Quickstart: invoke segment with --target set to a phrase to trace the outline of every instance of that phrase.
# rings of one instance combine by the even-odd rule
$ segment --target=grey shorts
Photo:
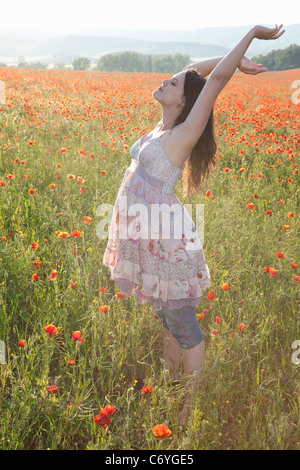
[[[170,331],[171,333],[178,342],[182,349],[190,349],[196,346],[204,340],[204,334],[199,325],[196,315],[195,307],[187,305],[178,309],[170,309],[163,307],[157,313],[161,320],[164,328]]]

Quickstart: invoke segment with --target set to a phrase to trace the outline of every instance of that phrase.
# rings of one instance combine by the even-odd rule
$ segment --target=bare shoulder
[[[183,138],[183,131],[184,127],[181,123],[177,126],[160,137],[160,143],[163,150],[166,156],[171,163],[175,166],[182,168],[184,163],[190,155],[192,149],[186,145]]]

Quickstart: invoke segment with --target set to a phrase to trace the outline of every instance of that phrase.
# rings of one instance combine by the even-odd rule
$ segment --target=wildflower
[[[142,394],[151,394],[155,389],[155,387],[147,385],[145,385],[144,387],[143,385],[142,391],[141,389]]]
[[[81,232],[77,230],[74,230],[72,233],[73,236],[78,239],[81,237]]]
[[[199,317],[201,321],[205,319],[205,314],[203,313],[202,312],[199,316]]]
[[[246,329],[246,325],[242,323],[240,323],[239,327],[238,327],[241,332],[245,327]]]
[[[205,199],[206,198],[208,201],[210,198],[211,194],[212,194],[210,190],[209,189],[206,193]]]
[[[91,224],[92,220],[92,218],[87,216],[86,216],[84,217],[83,218],[84,222],[86,222],[89,226]]]
[[[32,275],[32,279],[35,281],[39,281],[39,277],[37,273],[35,273]]]
[[[40,260],[38,259],[31,262],[34,264],[34,265],[36,269],[40,269],[42,266],[42,264]]]
[[[54,324],[50,324],[46,326],[44,330],[45,330],[46,333],[49,333],[49,337],[52,338],[52,334],[58,335],[56,334],[58,334],[58,330],[55,326]]]
[[[32,243],[31,244],[32,248],[36,250],[36,249],[40,248],[39,247],[38,243],[34,242]]]
[[[211,332],[211,336],[214,337],[219,333],[219,330],[217,329],[213,329]]]
[[[69,359],[68,362],[69,365],[74,365],[75,364],[75,360]]]
[[[104,412],[108,414],[112,414],[116,411],[114,407],[113,406],[109,404],[110,405],[108,405],[103,409],[101,409],[101,412]]]
[[[56,270],[54,268],[51,272],[51,274],[48,278],[53,281],[54,281],[58,278],[58,274]]]
[[[68,232],[64,232],[58,231],[55,233],[57,234],[59,238],[68,238],[70,236]]]
[[[103,409],[101,409],[101,413],[96,415],[94,418],[94,422],[95,422],[99,425],[104,428],[110,424],[111,423],[111,419],[109,415],[114,413],[115,412],[115,408],[113,406],[109,405],[108,405]]]
[[[221,287],[221,290],[222,288],[225,292],[226,291],[230,288],[229,287],[228,283],[224,283]]]
[[[68,287],[70,290],[76,287],[78,283],[78,281],[76,281],[68,285]]]
[[[51,393],[55,394],[58,390],[58,387],[55,385],[50,385],[52,386],[48,386],[47,389],[48,392]]]
[[[107,305],[103,305],[105,306],[101,306],[99,307],[99,311],[101,311],[103,313],[109,312],[107,311],[111,308]]]
[[[217,316],[216,317],[216,322],[214,322],[218,325],[222,325],[221,324],[223,320],[221,317]]]
[[[26,345],[26,340],[20,340],[19,345],[18,343],[19,347],[24,347],[25,343]]]
[[[207,297],[208,300],[211,301],[213,300],[215,296],[215,292],[213,291],[209,292],[209,293]]]
[[[285,254],[279,251],[276,253],[276,255],[278,258],[282,258],[282,259],[286,257]]]
[[[85,340],[86,339],[82,338],[81,333],[80,331],[74,331],[72,335],[72,340],[76,340],[80,342],[84,342]]]
[[[159,424],[155,426],[154,426],[152,430],[152,433],[157,437],[164,438],[172,435],[172,432],[167,425],[163,424]]]
[[[277,272],[279,271],[269,266],[267,266],[263,268],[268,272],[271,277],[277,276]]]
[[[126,295],[122,292],[118,292],[117,295],[117,296],[121,298],[125,296]]]

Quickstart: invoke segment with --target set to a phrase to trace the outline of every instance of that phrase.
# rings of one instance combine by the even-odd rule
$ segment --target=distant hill
[[[149,41],[120,37],[76,36],[74,35],[43,40],[25,39],[13,42],[3,40],[0,36],[0,55],[2,62],[7,57],[23,57],[27,60],[39,60],[49,63],[55,61],[62,60],[71,62],[77,57],[82,56],[90,58],[93,63],[102,55],[127,51],[133,51],[144,54],[175,54],[177,53],[190,55],[192,57],[210,57],[226,55],[230,50],[224,46],[174,41],[163,42]]]
[[[37,60],[48,64],[60,61],[71,63],[76,58],[81,56],[89,58],[95,64],[101,55],[127,51],[133,51],[143,54],[156,54],[160,53],[167,54],[188,54],[193,59],[209,57],[216,57],[226,55],[229,51],[253,25],[248,26],[205,28],[192,31],[120,30],[81,31],[71,35],[59,36],[49,32],[41,33],[0,33],[0,62],[17,63],[20,56],[25,61],[32,61]],[[248,57],[261,54],[266,54],[272,50],[286,47],[292,44],[300,45],[300,24],[287,26],[284,34],[277,42],[254,40],[246,53]]]
[[[239,41],[242,37],[253,25],[248,25],[244,26],[212,27],[203,28],[191,31],[184,31],[142,30],[102,30],[90,31],[84,30],[77,33],[84,36],[93,36],[118,37],[136,39],[144,41],[167,42],[198,43],[202,45],[206,44],[222,46],[229,49],[233,48]],[[285,48],[292,44],[300,45],[300,24],[284,26],[286,31],[278,41],[266,41],[255,39],[250,46],[248,50],[248,56],[268,53],[273,49]],[[274,24],[262,24],[268,27],[274,27]]]

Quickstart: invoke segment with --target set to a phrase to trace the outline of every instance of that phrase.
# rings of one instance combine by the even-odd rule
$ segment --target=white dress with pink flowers
[[[195,306],[199,304],[204,290],[211,286],[210,274],[195,225],[188,212],[174,193],[176,183],[184,170],[174,166],[167,158],[161,146],[159,138],[153,138],[141,144],[141,138],[133,145],[130,152],[132,160],[131,164],[127,169],[119,190],[113,210],[112,220],[109,228],[108,241],[103,258],[103,263],[110,271],[111,277],[127,296],[136,296],[138,304],[150,302],[155,310],[161,310],[162,306],[172,309],[179,308],[185,305]]]

